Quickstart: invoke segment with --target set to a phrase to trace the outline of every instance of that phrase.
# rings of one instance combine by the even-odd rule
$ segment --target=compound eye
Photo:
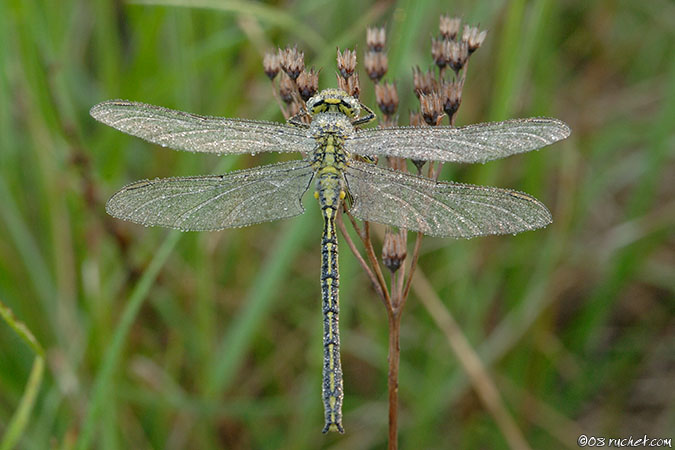
[[[315,101],[309,100],[306,104],[308,111],[312,114],[316,114],[320,112],[324,112],[326,110],[326,106],[324,100],[318,97]]]
[[[343,99],[338,106],[339,110],[344,114],[351,118],[353,118],[353,110],[350,103],[346,101]]]
[[[317,103],[321,102],[321,98],[317,95],[318,96],[314,96],[307,100],[306,105],[307,109],[311,111],[316,107]]]

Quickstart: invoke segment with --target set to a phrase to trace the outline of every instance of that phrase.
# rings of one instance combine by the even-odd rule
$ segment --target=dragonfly
[[[221,230],[296,216],[304,212],[301,200],[314,179],[314,192],[323,216],[320,277],[323,319],[323,368],[322,395],[325,419],[324,433],[331,431],[344,432],[342,421],[343,378],[340,360],[338,242],[335,226],[337,216],[348,202],[350,213],[356,218],[440,237],[467,238],[484,235],[511,234],[544,227],[553,221],[550,212],[539,200],[527,194],[513,190],[440,181],[378,166],[372,157],[387,156],[426,161],[470,163],[484,162],[537,149],[568,137],[571,129],[563,122],[552,118],[530,118],[472,125],[457,128],[448,126],[426,127],[359,128],[375,119],[373,111],[357,99],[338,89],[326,89],[309,99],[304,110],[284,123],[202,116],[141,103],[121,100],[106,101],[93,107],[89,113],[97,120],[116,129],[158,145],[180,150],[223,155],[266,152],[302,152],[304,158],[232,172],[222,175],[182,177],[138,181],[124,187],[110,198],[105,208],[111,216],[147,226],[158,226],[190,231]],[[302,115],[311,117],[309,124],[302,120]]]

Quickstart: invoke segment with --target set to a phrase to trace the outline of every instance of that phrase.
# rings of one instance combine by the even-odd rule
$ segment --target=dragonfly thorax
[[[350,119],[344,114],[337,112],[325,112],[314,115],[309,130],[311,136],[315,139],[320,140],[326,137],[331,136],[341,140],[354,134],[354,127]]]
[[[313,117],[318,114],[328,112],[340,113],[352,119],[358,118],[361,108],[358,100],[339,89],[331,89],[324,90],[312,97],[307,101],[306,105],[309,112]]]

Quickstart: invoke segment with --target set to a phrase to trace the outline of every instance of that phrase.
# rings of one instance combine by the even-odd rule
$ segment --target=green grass
[[[385,312],[346,246],[341,252],[343,365],[345,372],[345,436],[322,436],[319,280],[320,219],[312,197],[307,195],[305,217],[216,233],[177,233],[120,222],[104,215],[104,200],[125,183],[140,178],[220,172],[276,161],[278,154],[221,158],[168,151],[114,131],[88,117],[89,107],[108,98],[126,98],[204,114],[282,120],[261,67],[263,50],[295,43],[306,52],[307,64],[322,67],[321,87],[335,86],[335,47],[365,49],[365,25],[388,25],[390,80],[396,80],[402,99],[401,118],[418,105],[411,91],[411,66],[429,66],[428,46],[440,13],[457,14],[490,30],[485,45],[472,57],[458,124],[536,115],[559,117],[572,126],[572,138],[549,149],[473,167],[445,167],[442,177],[520,189],[536,195],[551,208],[555,222],[547,229],[520,235],[460,241],[425,239],[420,266],[481,357],[524,436],[533,448],[576,448],[577,431],[599,436],[671,437],[675,424],[672,381],[674,325],[675,167],[675,7],[666,0],[648,2],[460,1],[450,10],[438,9],[438,2],[311,2],[175,1],[111,2],[10,0],[0,4],[0,301],[13,313],[0,322],[0,445],[22,448],[383,448],[387,434],[386,376],[387,328]],[[404,314],[401,339],[400,448],[507,448],[493,417],[482,407],[440,330],[413,295]],[[361,72],[363,99],[372,104],[372,87]]]

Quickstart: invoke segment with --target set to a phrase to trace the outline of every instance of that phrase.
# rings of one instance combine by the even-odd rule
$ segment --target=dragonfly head
[[[360,105],[358,100],[339,89],[325,89],[308,100],[306,104],[309,113],[313,116],[319,113],[328,112],[337,112],[342,113],[351,119],[356,119],[360,113]]]

